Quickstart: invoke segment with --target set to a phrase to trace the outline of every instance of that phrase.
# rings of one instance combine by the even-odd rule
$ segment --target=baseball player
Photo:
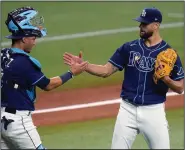
[[[35,110],[34,105],[36,98],[36,87],[38,87],[45,91],[49,91],[58,87],[62,85],[69,80],[74,76],[79,74],[84,71],[85,67],[87,66],[87,62],[80,64],[73,62],[73,65],[71,65],[70,70],[62,75],[51,78],[47,78],[44,74],[41,69],[41,65],[38,60],[29,55],[29,54],[36,43],[36,38],[42,37],[46,36],[46,29],[42,27],[43,21],[43,17],[38,17],[38,11],[31,7],[23,7],[14,10],[8,14],[6,22],[8,29],[12,34],[12,35],[7,36],[8,39],[12,39],[12,45],[10,48],[6,48],[2,49],[1,54],[1,94],[2,92],[1,101],[1,149],[44,149],[44,146],[42,145],[40,137],[32,121],[31,112]]]
[[[169,44],[161,38],[159,31],[160,25],[162,21],[162,13],[156,8],[144,8],[139,17],[134,20],[140,22],[139,29],[140,27],[140,38],[123,44],[118,48],[105,65],[98,65],[89,63],[86,72],[96,76],[105,78],[111,75],[117,71],[122,71],[124,68],[124,79],[120,96],[122,99],[116,121],[112,141],[111,149],[131,149],[133,143],[138,133],[142,134],[150,149],[170,149],[170,144],[168,127],[168,123],[166,118],[165,109],[166,94],[169,88],[179,94],[183,92],[184,82],[183,84],[184,73],[181,62],[179,57]],[[65,53],[63,57],[66,64],[71,66],[71,60],[75,60],[79,63],[83,62],[82,58],[80,58],[69,53]]]

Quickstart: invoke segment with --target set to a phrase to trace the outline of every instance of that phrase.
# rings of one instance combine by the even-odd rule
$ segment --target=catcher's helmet
[[[28,37],[32,36],[41,37],[46,36],[47,32],[45,28],[43,28],[44,18],[42,17],[35,17],[38,15],[38,11],[31,7],[24,7],[16,9],[9,13],[8,14],[7,20],[5,22],[10,33],[11,31],[12,35],[6,36],[6,38],[11,39],[20,39],[24,37]]]

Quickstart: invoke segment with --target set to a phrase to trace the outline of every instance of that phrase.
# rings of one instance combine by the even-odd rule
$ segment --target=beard
[[[150,38],[153,34],[153,32],[146,32],[141,30],[140,32],[140,36],[142,39],[146,39]]]

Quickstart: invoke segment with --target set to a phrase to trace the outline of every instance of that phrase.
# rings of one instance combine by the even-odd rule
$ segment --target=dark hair
[[[22,40],[23,39],[12,39],[12,46],[16,43]]]

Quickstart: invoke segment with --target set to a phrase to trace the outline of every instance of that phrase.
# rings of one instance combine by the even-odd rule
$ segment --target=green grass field
[[[50,148],[55,149],[53,148],[70,149],[110,149],[113,130],[114,128],[115,118],[109,118],[107,119],[103,119],[84,122],[72,123],[64,125],[51,126],[45,127],[39,127],[38,130],[41,136],[44,146],[45,146],[50,149]],[[173,149],[180,149],[184,148],[184,112],[183,108],[178,110],[173,110],[167,111],[167,117],[169,124],[170,133],[171,147]],[[138,135],[133,145],[133,148],[145,149],[147,148],[148,149],[147,145],[142,136],[143,135]]]
[[[102,30],[111,29],[135,27],[139,25],[139,24],[131,19],[136,18],[144,7],[150,7],[154,6],[160,8],[163,14],[163,23],[183,22],[183,18],[174,18],[168,17],[168,13],[183,13],[183,2],[18,2],[2,2],[2,20],[5,21],[7,12],[16,7],[27,5],[32,6],[39,10],[40,14],[45,17],[45,25],[48,31],[48,37],[69,34]],[[121,33],[90,37],[78,38],[69,40],[51,41],[40,43],[32,50],[32,55],[38,59],[42,64],[44,73],[49,77],[56,76],[61,74],[68,70],[68,67],[63,64],[62,56],[64,52],[71,52],[77,55],[81,48],[84,54],[84,59],[87,59],[89,62],[97,64],[105,64],[110,57],[111,57],[115,50],[125,42],[139,38],[138,32],[131,32],[129,33]],[[79,88],[101,86],[120,83],[123,77],[123,73],[120,72],[106,79],[101,79],[84,73],[68,84],[66,84],[57,90],[72,88]],[[183,48],[184,50],[183,41],[183,27],[179,27],[175,28],[162,29],[161,33],[164,39],[178,51],[184,65]],[[9,34],[4,24],[2,27],[2,36]],[[4,37],[2,41],[7,41]],[[78,84],[83,80],[83,84]]]

